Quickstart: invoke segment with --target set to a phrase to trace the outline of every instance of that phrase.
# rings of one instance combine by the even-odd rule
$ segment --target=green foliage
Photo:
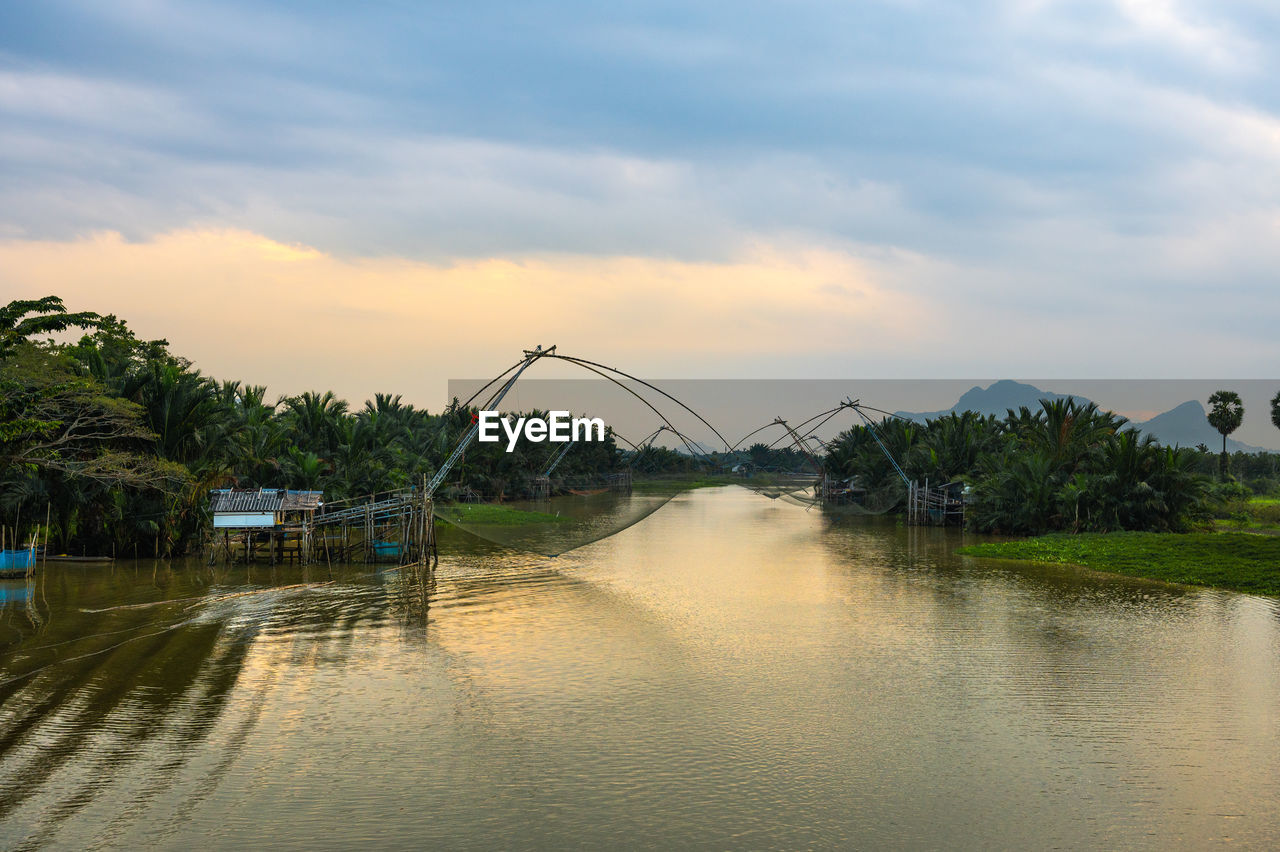
[[[1207,495],[1210,507],[1216,517],[1227,517],[1242,513],[1247,505],[1251,496],[1251,492],[1249,488],[1234,479],[1217,480],[1207,487]]]
[[[1242,401],[1236,391],[1220,390],[1212,394],[1208,401],[1210,409],[1207,415],[1208,422],[1222,435],[1223,441],[1221,455],[1221,474],[1226,475],[1228,468],[1228,456],[1226,448],[1226,438],[1241,425],[1244,413]]]
[[[1241,425],[1244,412],[1242,401],[1236,392],[1224,390],[1219,390],[1210,396],[1208,401],[1210,408],[1207,417],[1210,424],[1221,434],[1225,437],[1233,432]]]
[[[89,312],[67,313],[62,299],[55,296],[48,296],[37,300],[15,300],[0,308],[0,358],[6,357],[18,346],[36,336],[64,330],[71,327],[89,328],[95,326],[101,318],[96,314]]]
[[[669,493],[673,488],[682,491],[737,484],[741,482],[739,478],[732,476],[698,476],[693,478],[682,477],[671,479],[650,479],[638,480],[633,483],[633,491],[639,493]]]
[[[484,503],[476,504],[459,504],[451,507],[445,517],[445,521],[450,517],[456,518],[459,523],[485,525],[518,526],[529,524],[568,523],[569,518],[550,513],[515,509],[510,507]]]
[[[1280,502],[1269,502],[1251,501],[1247,510],[1249,515],[1261,526],[1274,528],[1280,524]]]
[[[381,393],[355,412],[331,392],[314,391],[268,403],[264,387],[213,380],[169,352],[166,340],[140,340],[118,317],[63,313],[61,299],[13,302],[0,310],[0,519],[16,535],[29,535],[48,507],[54,524],[54,547],[99,553],[185,553],[208,527],[207,492],[216,487],[268,487],[322,490],[330,500],[402,488],[433,474],[470,424],[471,412],[455,402],[438,415],[418,410],[395,396]],[[511,454],[498,444],[475,444],[444,485],[447,493],[507,498],[529,496],[534,473],[544,468],[554,445],[520,443]],[[623,464],[611,433],[605,441],[576,444],[556,471],[565,483],[617,470]],[[75,326],[89,330],[75,344],[28,343],[29,336]],[[689,457],[656,448],[645,460],[656,470],[689,464]]]
[[[828,471],[839,478],[856,477],[865,488],[881,488],[898,476],[876,439],[877,435],[911,479],[939,484],[960,479],[971,485],[969,524],[977,530],[1036,535],[1051,530],[1187,530],[1206,514],[1205,478],[1198,473],[1199,454],[1192,450],[1164,447],[1126,427],[1123,418],[1070,398],[1043,402],[1037,411],[1023,407],[1001,419],[972,412],[943,416],[922,425],[888,418],[874,428],[859,426],[841,435],[831,445],[827,461]]]
[[[1136,532],[1070,535],[1057,534],[1005,542],[989,542],[960,548],[959,553],[971,556],[1081,565],[1096,570],[1179,583],[1219,587],[1269,595],[1280,595],[1280,537],[1240,533],[1199,533],[1184,535]]]

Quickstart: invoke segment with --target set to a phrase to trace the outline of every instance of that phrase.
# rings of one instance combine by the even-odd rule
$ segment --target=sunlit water
[[[0,631],[0,847],[125,847],[435,845],[448,847],[949,848],[1033,847],[1196,848],[1226,840],[1253,849],[1280,845],[1280,608],[1274,600],[951,555],[963,538],[954,531],[906,529],[884,520],[836,519],[731,488],[692,492],[619,535],[552,560],[451,539],[432,578],[355,566],[278,569],[147,563],[49,568],[32,586],[6,581]]]

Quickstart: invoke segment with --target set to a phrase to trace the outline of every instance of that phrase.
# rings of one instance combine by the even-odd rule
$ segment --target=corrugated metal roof
[[[323,491],[309,491],[292,490],[284,492],[282,511],[314,511],[322,503]]]
[[[243,490],[219,489],[210,492],[211,510],[216,514],[231,513],[296,511],[314,511],[322,501],[323,491],[289,491],[278,489],[265,489]]]

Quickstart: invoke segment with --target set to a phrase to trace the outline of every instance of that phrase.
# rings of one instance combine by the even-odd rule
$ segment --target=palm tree
[[[295,443],[305,450],[327,458],[333,455],[339,443],[342,422],[348,415],[347,401],[339,399],[330,390],[323,393],[308,391],[299,396],[286,398],[281,403],[285,410],[284,415]]]
[[[312,452],[304,452],[296,446],[290,446],[284,458],[282,466],[287,479],[288,487],[305,490],[320,490],[323,479],[332,469],[330,464]]]
[[[1037,534],[1063,526],[1055,461],[1044,450],[1028,450],[1009,447],[1003,454],[989,456],[985,461],[985,472],[974,485],[971,509],[971,520],[976,530],[1018,534]]]
[[[985,416],[969,410],[959,413],[953,412],[936,419],[927,421],[925,433],[921,443],[916,446],[913,460],[915,468],[924,472],[938,482],[943,482],[964,476],[974,471],[980,458],[998,449],[1001,442],[1000,422],[993,416]]]
[[[1044,452],[1053,463],[1057,470],[1067,475],[1071,475],[1095,455],[1125,423],[1125,419],[1110,412],[1101,411],[1094,402],[1082,404],[1070,396],[1065,399],[1041,400],[1041,410],[1031,415],[1024,407],[1016,416],[1010,413],[1009,426],[1031,449]]]
[[[1274,425],[1278,428],[1280,428],[1280,393],[1279,391],[1271,401],[1271,418]]]
[[[1244,409],[1241,399],[1235,391],[1219,390],[1212,394],[1208,401],[1210,408],[1207,418],[1209,423],[1222,435],[1223,441],[1220,459],[1220,473],[1225,475],[1228,467],[1228,457],[1226,449],[1226,438],[1242,424]]]

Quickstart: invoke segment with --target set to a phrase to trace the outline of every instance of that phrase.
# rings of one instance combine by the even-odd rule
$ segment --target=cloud
[[[544,254],[435,263],[404,257],[344,258],[302,244],[285,244],[251,232],[187,230],[136,243],[109,232],[72,242],[0,241],[0,299],[62,295],[71,308],[117,313],[142,337],[167,337],[175,351],[212,375],[268,385],[275,394],[329,388],[356,402],[388,390],[433,407],[441,405],[447,380],[495,375],[524,349],[540,343],[652,377],[866,378],[1034,375],[1054,377],[1266,377],[1280,350],[1266,318],[1270,291],[1260,291],[1243,313],[1211,292],[1184,294],[1196,307],[1190,316],[1184,302],[1162,301],[1122,284],[1092,292],[1074,288],[1072,271],[1061,272],[1051,292],[1031,291],[1001,267],[965,267],[927,256],[867,246],[858,251],[758,242],[731,260],[714,262],[639,257]]]
[[[216,376],[269,384],[280,394],[323,386],[359,400],[390,389],[435,405],[447,379],[495,373],[524,348],[555,343],[574,353],[624,362],[637,370],[686,372],[725,358],[760,358],[802,351],[819,358],[883,352],[906,334],[928,328],[913,297],[886,287],[882,279],[892,264],[827,251],[763,246],[731,263],[697,263],[622,256],[603,258],[561,255],[462,261],[444,266],[396,257],[341,259],[307,246],[282,244],[246,231],[177,231],[146,242],[130,242],[111,232],[72,242],[0,242],[0,287],[12,297],[56,293],[74,308],[117,313],[142,337],[168,337],[174,351]]]
[[[943,340],[960,341],[956,320],[1006,329],[945,351],[982,375],[1000,347],[1063,340],[1085,322],[1114,350],[1136,340],[1155,347],[1160,333],[1209,347],[1198,357],[1181,345],[1178,369],[1191,369],[1196,356],[1231,374],[1230,350],[1267,358],[1280,309],[1266,294],[1277,259],[1280,127],[1274,91],[1277,21],[1266,4],[1116,0],[955,4],[920,2],[749,4],[415,4],[366,7],[152,2],[27,4],[9,12],[0,40],[0,237],[38,249],[58,242],[116,255],[178,245],[204,259],[191,234],[248,234],[277,246],[304,245],[357,281],[369,263],[420,269],[423,289],[466,269],[472,282],[507,262],[542,289],[560,290],[530,270],[594,270],[601,288],[640,286],[646,275],[699,271],[722,304],[734,305],[734,289],[716,270],[789,269],[834,303],[914,311],[923,367],[943,363]],[[591,301],[595,323],[635,314],[698,347],[675,292],[637,309],[624,291]],[[797,311],[769,301],[769,312],[809,330],[804,340],[756,328],[758,313],[693,311],[816,352],[836,349],[810,330],[826,303],[808,300]],[[876,299],[796,258],[843,258],[874,282]],[[265,289],[297,286],[263,262],[236,271]],[[727,337],[714,337],[726,350],[705,362],[732,370],[742,356]],[[784,347],[752,370],[807,362]],[[848,349],[850,369],[861,350],[821,318],[816,325]],[[1135,333],[1114,311],[1129,311],[1154,325]],[[113,249],[99,234],[121,235]]]

